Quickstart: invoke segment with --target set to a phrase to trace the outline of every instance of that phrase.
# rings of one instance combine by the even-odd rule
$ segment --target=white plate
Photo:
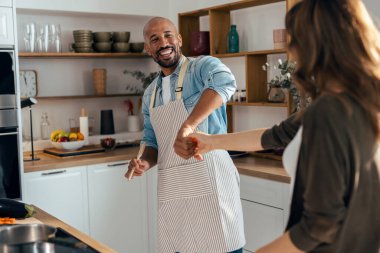
[[[75,150],[80,148],[84,146],[85,142],[83,139],[82,141],[78,141],[64,142],[51,142],[54,148],[60,149],[71,150]]]

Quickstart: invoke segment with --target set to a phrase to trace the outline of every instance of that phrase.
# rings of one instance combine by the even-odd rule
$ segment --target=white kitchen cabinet
[[[15,43],[14,35],[13,18],[13,11],[12,7],[4,7],[0,6],[0,45],[3,46],[10,47],[14,45]]]
[[[90,222],[90,236],[114,249],[119,253],[130,252],[148,252],[148,229],[146,177],[136,177],[128,182],[124,176],[127,170],[128,162],[125,161],[117,163],[89,165],[88,169],[89,218]]]
[[[247,243],[244,247],[245,252],[253,252],[258,248],[270,242],[275,239],[283,233],[286,226],[287,218],[289,211],[289,206],[290,200],[289,198],[290,184],[264,179],[243,175],[241,175],[241,194],[245,232],[246,239]]]
[[[13,0],[0,0],[0,7],[12,7],[13,6],[12,1]]]
[[[65,169],[60,169],[37,172],[24,173],[23,201],[27,203],[35,205],[54,216],[81,231],[88,234],[89,230],[88,217],[87,176],[86,166]]]

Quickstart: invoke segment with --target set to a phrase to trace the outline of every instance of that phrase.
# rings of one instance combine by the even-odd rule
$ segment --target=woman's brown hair
[[[297,61],[297,68],[294,74],[294,79],[300,89],[314,99],[321,93],[336,93],[336,85],[331,84],[338,84],[340,89],[354,97],[369,115],[375,133],[379,137],[380,129],[379,117],[380,107],[380,34],[364,5],[360,0],[306,0],[298,3],[291,8],[286,16],[286,27],[290,36],[288,47],[290,52],[295,54]]]

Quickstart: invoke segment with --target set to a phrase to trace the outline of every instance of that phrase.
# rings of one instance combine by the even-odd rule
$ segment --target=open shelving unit
[[[210,55],[220,58],[243,57],[245,62],[246,83],[245,85],[247,98],[245,102],[227,102],[228,126],[228,132],[232,132],[232,106],[255,106],[278,107],[284,107],[288,108],[288,115],[291,111],[290,102],[282,103],[273,103],[267,102],[267,73],[262,70],[262,66],[267,62],[267,55],[272,54],[286,53],[286,48],[255,51],[250,51],[235,53],[228,53],[227,48],[228,48],[227,41],[228,34],[231,24],[231,11],[280,2],[286,2],[286,8],[288,9],[299,0],[244,0],[236,2],[197,10],[178,14],[179,30],[183,40],[182,51],[184,55],[191,56],[191,51],[190,44],[192,32],[200,31],[200,19],[207,16],[209,21],[210,43]],[[287,101],[290,101],[289,96]]]
[[[38,53],[20,52],[18,57],[25,58],[136,58],[149,57],[149,55],[145,53],[71,53],[73,52],[65,53]]]

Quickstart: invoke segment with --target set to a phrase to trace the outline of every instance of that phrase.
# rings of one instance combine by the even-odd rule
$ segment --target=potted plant
[[[141,86],[137,86],[133,84],[127,84],[126,90],[127,88],[128,93],[135,94],[142,94],[147,87],[157,76],[159,72],[152,72],[148,74],[146,74],[138,70],[135,71],[125,70],[124,69],[123,74],[128,74],[135,78],[135,79],[140,81],[142,85]]]
[[[280,58],[274,66],[272,66],[268,63],[265,63],[262,67],[265,72],[270,68],[279,70],[279,74],[275,75],[268,83],[269,88],[268,90],[268,94],[267,98],[269,102],[285,102],[286,96],[283,90],[288,90],[296,106],[297,110],[299,109],[299,105],[300,97],[298,93],[295,85],[292,80],[292,75],[294,71],[296,66],[296,62],[289,60],[282,61]]]

